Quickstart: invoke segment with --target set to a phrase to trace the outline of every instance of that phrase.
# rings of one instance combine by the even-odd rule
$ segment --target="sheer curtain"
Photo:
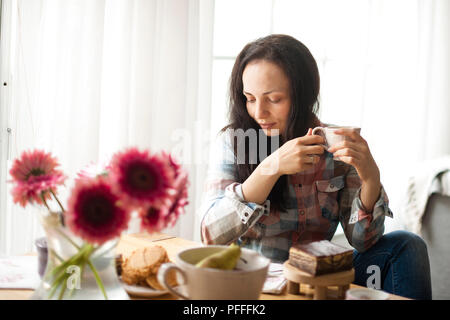
[[[174,228],[164,231],[193,240],[197,237],[195,210],[200,196],[196,191],[202,183],[202,165],[189,159],[202,144],[195,144],[193,140],[180,142],[179,132],[192,137],[197,122],[209,120],[209,84],[214,2],[206,0],[115,0],[64,0],[10,0],[3,2],[2,35],[2,81],[7,78],[8,86],[2,86],[2,132],[5,127],[11,129],[2,137],[0,203],[0,253],[17,254],[33,250],[33,240],[43,233],[32,210],[13,205],[9,193],[10,185],[5,183],[13,159],[26,149],[41,148],[51,152],[58,158],[64,170],[72,179],[78,170],[89,163],[106,161],[115,151],[127,146],[135,146],[157,150],[175,151],[189,170],[191,186],[187,211]],[[73,179],[61,192],[62,199],[66,199]],[[177,148],[182,143],[184,148]]]
[[[274,32],[293,30],[292,34],[305,41],[318,61],[321,75],[321,118],[324,122],[361,126],[361,133],[368,143],[380,169],[382,182],[388,193],[395,219],[385,219],[386,232],[402,228],[400,216],[409,176],[414,175],[419,165],[428,160],[450,154],[450,93],[449,89],[450,45],[450,2],[445,0],[343,0],[339,1],[321,0],[314,2],[303,0],[297,4],[309,10],[286,10],[293,1],[285,0],[275,0],[275,15]],[[295,28],[290,24],[295,18],[300,21]]]

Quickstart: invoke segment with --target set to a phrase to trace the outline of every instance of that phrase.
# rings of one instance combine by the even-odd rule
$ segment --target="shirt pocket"
[[[337,176],[333,178],[328,180],[319,180],[315,182],[317,193],[318,204],[319,204],[322,216],[329,220],[335,221],[339,219],[339,213],[338,194],[339,190],[343,189],[345,185],[344,176]]]

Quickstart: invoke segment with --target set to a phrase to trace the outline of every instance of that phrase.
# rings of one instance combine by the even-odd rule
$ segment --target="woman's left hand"
[[[335,134],[347,136],[348,140],[343,141],[330,147],[327,151],[333,153],[334,158],[338,158],[345,163],[352,165],[356,170],[362,182],[378,184],[380,183],[380,174],[379,169],[373,158],[367,143],[355,129],[339,129],[334,131]]]

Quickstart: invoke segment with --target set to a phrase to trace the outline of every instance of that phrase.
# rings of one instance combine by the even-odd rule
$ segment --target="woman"
[[[237,57],[232,72],[230,86],[230,124],[221,131],[216,165],[212,166],[208,176],[201,228],[203,242],[207,244],[226,244],[236,241],[263,254],[275,262],[282,262],[288,259],[290,245],[321,240],[331,240],[340,220],[349,243],[354,247],[355,284],[366,286],[372,280],[373,266],[378,266],[381,272],[380,289],[406,297],[421,299],[431,299],[431,287],[428,257],[426,245],[420,237],[405,231],[398,231],[383,235],[385,216],[393,217],[388,205],[388,198],[380,181],[380,173],[366,142],[354,129],[343,129],[335,133],[349,137],[349,141],[331,146],[327,151],[321,144],[325,143],[321,136],[312,135],[312,128],[325,125],[316,116],[320,83],[317,65],[309,50],[296,39],[285,35],[271,35],[247,44]]]

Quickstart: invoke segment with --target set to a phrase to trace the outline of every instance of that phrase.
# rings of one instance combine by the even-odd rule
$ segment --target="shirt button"
[[[302,215],[302,216],[306,213],[303,211],[304,210],[300,211],[300,215]]]

